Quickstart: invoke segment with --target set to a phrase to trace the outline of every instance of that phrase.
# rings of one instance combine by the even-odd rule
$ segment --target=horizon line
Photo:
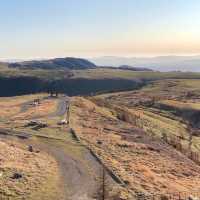
[[[196,57],[200,56],[200,53],[195,53],[197,54],[157,54],[153,55],[149,54],[137,55],[139,54],[125,55],[105,55],[93,56],[75,55],[57,56],[51,56],[41,57],[33,56],[35,57],[19,58],[0,58],[0,62],[14,62],[23,61],[40,60],[46,60],[60,58],[74,57],[75,58],[91,59],[102,58],[107,58],[111,57],[115,58],[149,58],[166,57]]]

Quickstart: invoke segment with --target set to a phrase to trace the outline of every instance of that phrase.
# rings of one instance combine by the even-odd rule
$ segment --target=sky
[[[64,57],[68,56],[83,57],[114,56],[143,56],[166,55],[187,55],[200,54],[200,0],[0,0],[0,59],[24,59],[41,58]]]

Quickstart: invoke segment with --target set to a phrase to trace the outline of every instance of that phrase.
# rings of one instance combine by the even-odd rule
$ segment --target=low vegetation
[[[143,88],[135,91],[113,93],[84,98],[75,98],[72,107],[72,125],[83,142],[91,148],[102,160],[115,173],[123,180],[126,185],[127,193],[137,197],[138,194],[146,196],[156,194],[167,196],[171,193],[185,192],[189,194],[199,190],[197,183],[199,180],[198,173],[200,161],[200,137],[199,130],[197,125],[199,109],[199,97],[200,93],[199,80],[175,79],[170,79],[163,81],[155,81]],[[197,174],[192,174],[194,168]],[[191,115],[188,115],[189,111],[191,111]]]
[[[109,180],[103,191],[108,199],[117,200],[128,200],[154,197],[151,195],[158,195],[160,199],[168,199],[171,194],[191,194],[200,190],[200,133],[199,129],[200,109],[200,80],[194,78],[198,78],[198,74],[173,73],[174,79],[170,73],[159,74],[159,72],[133,72],[125,77],[125,71],[115,70],[115,79],[103,79],[109,77],[113,69],[89,69],[73,71],[74,77],[64,80],[58,80],[52,84],[56,87],[55,93],[59,93],[61,86],[72,94],[90,94],[89,96],[68,98],[60,95],[51,97],[46,93],[35,94],[10,98],[4,97],[0,99],[0,130],[1,134],[0,147],[0,182],[2,186],[0,192],[4,197],[10,196],[17,199],[20,195],[29,199],[63,199],[58,195],[70,196],[71,199],[76,200],[77,196],[87,191],[91,197],[96,198],[100,196],[98,192],[102,189],[100,183],[102,178],[99,174],[104,166]],[[104,91],[108,92],[108,84],[113,92],[100,94]],[[152,79],[145,79],[146,74],[152,74]],[[131,89],[128,91],[116,91],[120,88]],[[33,149],[28,145],[28,141],[35,145]],[[64,112],[59,112],[59,107],[64,107]],[[123,75],[123,82],[117,78]],[[184,195],[173,199],[185,198]],[[92,91],[99,94],[91,95]],[[191,74],[194,79],[189,79]],[[40,148],[37,152],[37,144]],[[67,90],[65,84],[69,85]],[[91,87],[87,86],[93,83]]]
[[[131,90],[142,87],[151,81],[169,79],[200,79],[200,73],[184,72],[170,72],[144,71],[135,71],[124,69],[98,67],[86,60],[71,58],[66,59],[56,59],[44,61],[30,61],[12,64],[4,63],[0,63],[0,89],[1,91],[0,96],[14,96],[34,93],[43,92],[47,92],[50,90],[56,90],[61,93],[66,93],[69,95],[86,95]]]
[[[30,199],[52,199],[59,195],[59,190],[58,186],[59,178],[58,167],[56,161],[50,156],[44,153],[36,152],[29,152],[27,145],[22,145],[16,141],[8,142],[1,140],[0,143],[0,158],[1,162],[0,167],[0,198],[3,199]]]
[[[122,179],[126,186],[126,199],[134,198],[130,196],[146,195],[146,196],[159,193],[161,195],[168,195],[169,192],[174,193],[186,191],[192,193],[193,190],[199,190],[198,185],[200,178],[198,175],[200,170],[199,166],[189,159],[183,154],[179,153],[174,147],[161,140],[159,135],[162,131],[162,128],[159,133],[154,131],[159,129],[162,124],[153,130],[152,133],[157,134],[158,137],[154,137],[149,133],[149,129],[145,129],[129,121],[119,120],[113,109],[100,106],[89,100],[81,98],[75,98],[71,106],[71,124],[83,142],[92,149],[109,168]],[[167,130],[170,128],[166,126],[163,130]],[[149,125],[151,126],[152,121],[149,121]],[[165,121],[165,126],[169,123]],[[141,120],[145,121],[141,116]],[[171,129],[171,134],[174,132]]]

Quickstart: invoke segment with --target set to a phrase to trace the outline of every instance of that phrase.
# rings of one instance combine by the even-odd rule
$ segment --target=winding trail
[[[0,138],[4,140],[16,140],[24,144],[33,146],[34,150],[44,151],[55,158],[58,164],[60,171],[61,182],[59,187],[63,190],[63,199],[52,199],[55,200],[93,200],[97,199],[100,187],[100,182],[102,170],[102,166],[91,154],[86,148],[76,141],[72,137],[67,134],[72,134],[66,131],[66,140],[54,139],[43,137],[36,136],[22,132],[18,132],[13,130],[6,130],[2,129],[0,132]],[[65,97],[60,97],[56,112],[49,115],[48,118],[50,117],[61,116],[65,114],[67,107],[68,103],[70,99]],[[25,111],[25,107],[31,102],[27,102],[22,110]]]
[[[94,199],[95,196],[98,191],[99,187],[99,184],[97,180],[101,167],[98,162],[96,162],[89,152],[84,149],[82,149],[81,158],[78,158],[74,155],[66,151],[65,147],[62,147],[62,145],[58,145],[56,144],[52,141],[44,141],[39,144],[39,148],[42,149],[47,152],[54,157],[57,161],[59,165],[61,171],[63,184],[62,186],[64,191],[66,195],[66,200],[70,199],[73,200],[80,200],[84,198],[86,200]],[[74,148],[78,148],[76,147],[74,146]],[[80,148],[82,147],[77,147]]]
[[[68,106],[70,101],[70,97],[64,96],[66,97],[63,97],[59,98],[57,108],[55,112],[50,114],[49,117],[63,116],[66,112],[67,110],[67,106]]]
[[[74,143],[52,139],[37,137],[31,137],[27,138],[19,137],[15,135],[8,134],[8,135],[0,133],[0,138],[6,140],[16,140],[24,144],[33,146],[33,149],[45,152],[54,157],[56,160],[60,169],[61,177],[61,183],[60,187],[62,188],[63,194],[63,200],[94,200],[98,192],[100,186],[100,182],[98,181],[100,177],[101,171],[101,166],[94,158],[89,151],[82,146],[78,144]],[[60,199],[54,199],[57,200],[62,200]]]

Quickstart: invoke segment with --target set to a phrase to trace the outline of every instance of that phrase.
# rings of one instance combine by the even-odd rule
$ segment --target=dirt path
[[[85,148],[78,144],[67,143],[63,141],[56,141],[52,139],[40,138],[32,138],[22,139],[18,137],[7,135],[2,135],[1,133],[0,138],[8,140],[17,139],[19,143],[20,141],[27,145],[32,145],[34,149],[46,152],[55,158],[59,166],[61,175],[61,183],[60,187],[62,188],[63,192],[64,200],[91,200],[95,199],[96,195],[98,192],[100,185],[99,179],[101,172],[101,166],[94,158]],[[78,152],[73,153],[74,150]],[[62,200],[60,199],[54,199],[57,200]]]
[[[20,131],[1,129],[0,132],[0,138],[7,140],[16,140],[24,144],[33,146],[33,150],[34,149],[45,152],[49,154],[55,158],[58,164],[60,170],[61,178],[61,183],[59,187],[62,189],[64,198],[60,199],[52,199],[55,200],[93,200],[98,199],[97,194],[99,193],[100,185],[100,181],[102,173],[102,166],[84,146],[73,140],[73,138],[66,133],[66,139],[61,140],[53,139],[46,137],[45,138],[31,135],[27,128],[27,133]],[[59,116],[64,116],[67,110],[70,98],[66,97],[59,97],[56,111],[48,114],[47,118],[51,118]],[[21,108],[21,112],[26,112],[28,105],[29,107],[30,102],[25,102]]]
[[[98,162],[96,162],[89,152],[78,145],[70,146],[73,148],[78,148],[81,152],[80,158],[77,158],[77,156],[67,150],[65,146],[67,144],[60,142],[56,142],[53,140],[49,140],[40,138],[39,140],[33,142],[32,144],[37,148],[48,153],[54,157],[57,161],[59,165],[62,177],[62,186],[67,200],[89,200],[93,199],[99,188],[98,178],[98,174],[100,174],[101,167]]]
[[[48,116],[50,117],[63,116],[67,110],[67,107],[69,103],[70,99],[69,97],[60,97],[59,100],[56,111]]]

